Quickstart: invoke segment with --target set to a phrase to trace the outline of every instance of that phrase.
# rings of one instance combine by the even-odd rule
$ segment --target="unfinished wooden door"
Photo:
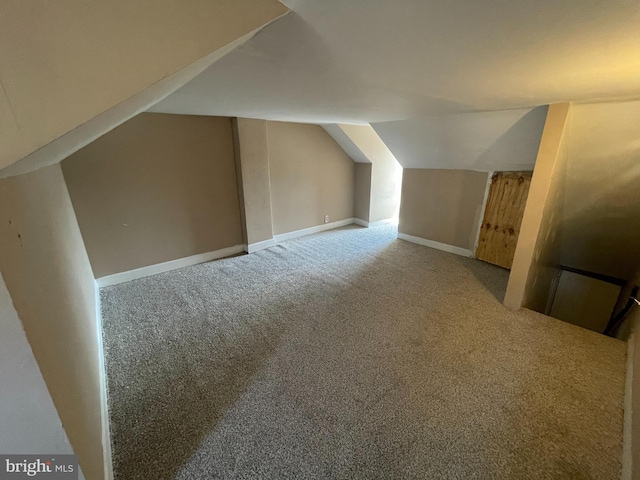
[[[480,231],[478,246],[476,252],[476,258],[510,269],[511,268],[531,181],[532,172],[497,172],[492,177],[483,220]]]

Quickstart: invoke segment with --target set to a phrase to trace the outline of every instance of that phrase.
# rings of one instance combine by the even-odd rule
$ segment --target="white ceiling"
[[[509,115],[517,123],[524,110],[502,117],[455,117],[464,112],[523,109],[565,101],[640,98],[640,1],[636,0],[321,0],[283,0],[293,12],[274,23],[153,108],[156,112],[249,117],[313,123],[371,123],[404,167],[418,163],[424,168],[430,164],[420,160],[421,137],[430,138],[443,128],[451,134],[447,146],[458,142],[451,132],[466,130],[455,123],[491,122],[497,118],[496,133]],[[467,158],[454,165],[456,152],[444,152],[433,164],[461,168],[473,161]],[[444,118],[444,128],[428,117]],[[402,140],[412,139],[413,145],[398,146]],[[469,147],[478,152],[485,144]]]
[[[276,22],[153,109],[167,112],[246,116],[319,123],[351,123],[388,121],[418,117],[446,111],[514,109],[575,100],[640,97],[640,3],[636,0],[393,0],[284,0],[285,4],[295,12]]]
[[[404,168],[456,168],[483,171],[526,171],[533,170],[546,117],[547,107],[542,106],[531,109],[522,109],[442,115],[422,118],[373,124],[372,126]]]

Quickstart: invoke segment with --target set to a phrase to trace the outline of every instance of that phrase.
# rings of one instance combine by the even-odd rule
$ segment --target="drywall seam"
[[[283,234],[275,235],[274,240],[276,244],[281,242],[299,237],[308,235],[348,225],[355,223],[353,218],[348,218],[343,220],[342,220],[320,225]]]
[[[632,394],[633,386],[633,364],[635,351],[634,350],[634,345],[636,333],[632,332],[627,341],[627,358],[626,367],[625,390],[623,409],[624,414],[623,423],[623,437],[622,460],[622,467],[621,480],[632,480],[633,465],[632,458],[632,444],[633,440],[632,436],[633,426]]]
[[[108,390],[104,350],[103,335],[100,294],[100,288],[96,280],[95,286],[96,322],[97,339],[98,343],[99,363],[100,373],[99,371],[100,391],[103,454],[105,480],[113,480],[114,476],[113,469],[110,426],[108,406]]]
[[[243,118],[234,118],[232,125],[234,132],[234,142],[237,138],[237,155],[236,159],[239,171],[238,179],[241,183],[238,190],[242,190],[242,198],[241,213],[245,213],[242,220],[245,251],[250,253],[257,248],[269,248],[259,245],[273,239],[273,216],[272,207],[268,136],[268,125],[267,120]]]
[[[4,178],[24,174],[61,161],[106,133],[138,114],[143,112],[166,97],[204,71],[214,63],[251,38],[258,32],[276,20],[291,13],[287,12],[262,26],[235,40],[177,72],[164,78],[148,88],[109,109],[47,144],[13,164],[0,171],[0,178]]]
[[[270,152],[269,131],[269,121],[265,120],[265,130],[266,152],[266,160],[267,180],[269,196],[269,206],[270,221],[272,232],[272,238],[274,237],[273,232],[273,201],[271,191],[272,193],[271,176],[271,156]]]
[[[236,245],[230,247],[195,255],[132,270],[102,277],[96,280],[97,284],[100,288],[114,285],[146,277],[166,272],[184,267],[219,259],[240,253],[244,251],[243,245]]]
[[[422,238],[402,233],[398,233],[397,238],[403,240],[420,245],[429,247],[447,252],[466,257],[473,257],[473,253],[468,249],[463,248],[442,243],[435,241]]]
[[[479,245],[479,239],[481,232],[482,225],[484,220],[484,216],[486,211],[487,202],[493,177],[494,171],[489,171],[488,174],[487,182],[482,205],[479,218],[478,224],[477,231],[475,235],[475,241],[473,251],[473,256],[475,259],[476,255],[477,249]]]
[[[0,76],[0,92],[1,98],[4,98],[7,105],[11,113],[12,119],[15,126],[20,130],[20,125],[17,117],[16,112],[13,106],[10,98],[7,94],[1,74]]]
[[[240,211],[241,230],[243,245],[245,248],[248,241],[247,236],[247,224],[244,195],[244,185],[242,171],[240,148],[240,142],[238,124],[238,118],[231,118],[235,170],[236,172],[236,180],[238,199]]]

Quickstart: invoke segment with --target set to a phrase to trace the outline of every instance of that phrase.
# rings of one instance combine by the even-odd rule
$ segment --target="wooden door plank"
[[[511,268],[530,184],[531,178],[531,172],[497,172],[492,178],[483,221],[480,231],[479,244],[476,253],[476,258],[507,268]]]

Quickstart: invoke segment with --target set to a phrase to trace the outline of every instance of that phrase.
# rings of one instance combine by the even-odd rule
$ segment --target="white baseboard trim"
[[[243,252],[251,253],[274,246],[278,243],[290,239],[352,224],[354,223],[353,217],[343,220],[329,223],[305,229],[274,236],[275,238],[246,245],[237,245],[214,251],[140,268],[103,277],[96,279],[96,283],[99,288],[106,287],[162,273],[180,268],[210,261],[226,257]]]
[[[462,256],[469,257],[473,257],[473,253],[468,249],[463,248],[442,243],[435,241],[422,238],[402,233],[398,233],[398,238],[409,242],[433,248]]]
[[[243,245],[236,245],[234,246],[225,248],[210,252],[208,252],[166,262],[119,273],[99,278],[96,280],[98,287],[106,287],[173,270],[180,268],[210,261],[222,258],[243,252],[245,250]]]
[[[100,288],[96,280],[95,285],[96,319],[97,338],[99,361],[99,372],[101,420],[103,458],[104,480],[113,480],[114,476],[112,458],[111,442],[110,427],[108,405],[108,396],[106,370],[102,332],[102,324],[100,294]]]
[[[276,243],[274,239],[269,239],[267,240],[247,245],[243,245],[244,251],[248,253],[253,253],[257,251],[261,250],[275,246]]]
[[[274,239],[275,243],[279,243],[288,240],[299,237],[317,233],[328,230],[352,224],[355,222],[355,218],[348,218],[343,220],[333,222],[316,226],[279,235],[274,235]]]
[[[397,223],[399,219],[395,218],[390,218],[381,220],[374,222],[369,222],[358,218],[354,218],[353,223],[361,226],[369,228],[374,227],[381,225],[393,223]]]

